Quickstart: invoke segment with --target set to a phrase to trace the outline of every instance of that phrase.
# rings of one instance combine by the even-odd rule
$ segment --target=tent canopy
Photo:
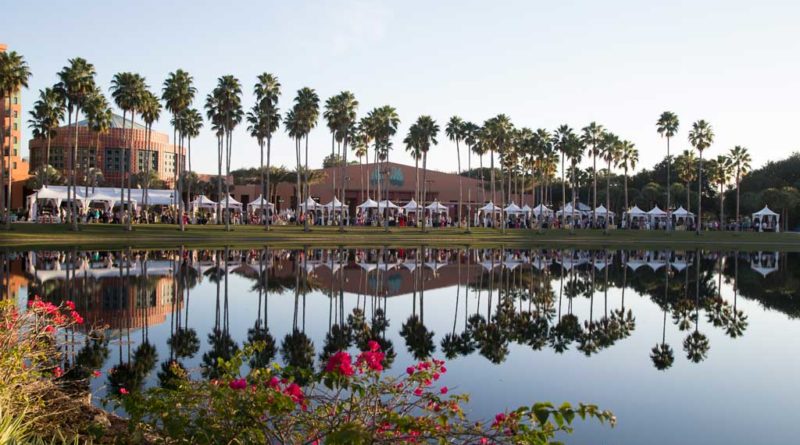
[[[191,208],[216,208],[217,203],[211,200],[204,195],[199,195],[191,204]]]
[[[396,209],[400,207],[398,206],[389,200],[383,200],[379,202],[377,206],[382,209]]]
[[[752,214],[753,217],[774,216],[779,216],[776,212],[772,211],[766,204],[765,207],[761,210]]]
[[[276,206],[272,203],[268,203],[266,199],[263,198],[263,195],[260,194],[258,197],[246,205],[250,208],[258,208],[260,209],[268,206],[269,208],[273,208]]]
[[[444,212],[448,211],[448,207],[447,206],[443,205],[437,200],[434,201],[434,202],[427,206],[426,205],[426,209],[431,211],[434,212]]]
[[[512,203],[503,210],[507,213],[512,213],[514,214],[523,212],[523,210],[512,201]]]
[[[543,214],[548,215],[553,213],[552,209],[549,208],[542,204],[540,204],[533,209],[533,213],[538,216]]]
[[[411,212],[415,212],[419,210],[421,208],[413,198],[408,202],[408,203],[401,207],[407,211]]]
[[[614,215],[614,212],[608,210],[605,206],[601,204],[601,205],[597,207],[594,211],[596,215],[605,216],[606,214],[610,215]]]
[[[309,197],[308,198],[305,203],[301,204],[300,207],[303,211],[313,210],[317,210],[321,209],[322,206],[316,202],[313,198]]]
[[[651,210],[647,212],[649,216],[654,216],[658,217],[665,216],[668,214],[657,206],[656,204],[656,206],[651,209]]]
[[[357,207],[357,208],[362,209],[366,209],[377,208],[377,202],[373,200],[369,197],[368,199],[358,206]]]
[[[491,201],[479,209],[480,212],[486,212],[484,213],[493,212],[497,212],[497,213],[501,212],[501,208],[497,206]]]
[[[648,213],[635,206],[632,208],[627,212],[626,213],[631,216],[646,216],[647,214]]]
[[[338,198],[334,196],[333,200],[330,202],[322,206],[324,208],[328,210],[340,211],[345,210],[346,212],[347,208],[338,200]]]
[[[695,215],[691,212],[687,211],[683,206],[680,206],[679,208],[672,212],[672,215],[678,217],[691,217]]]

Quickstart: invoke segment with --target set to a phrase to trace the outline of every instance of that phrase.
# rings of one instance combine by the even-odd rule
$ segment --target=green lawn
[[[671,247],[684,249],[694,247],[752,250],[800,250],[800,234],[788,233],[758,233],[706,232],[699,236],[688,232],[634,231],[615,230],[606,236],[601,230],[578,230],[572,235],[566,230],[547,230],[539,234],[534,230],[508,230],[504,235],[500,230],[479,228],[468,234],[460,229],[430,229],[426,234],[415,228],[391,228],[387,234],[382,228],[366,227],[351,227],[341,234],[336,227],[313,227],[307,234],[301,227],[289,226],[274,227],[269,233],[259,226],[235,226],[232,231],[226,232],[223,226],[187,226],[186,232],[180,232],[175,226],[161,225],[137,225],[132,232],[126,232],[123,226],[99,224],[82,225],[79,232],[72,232],[67,225],[44,225],[19,223],[13,225],[10,232],[0,231],[0,247],[19,249],[77,246],[98,248],[109,247],[173,247],[181,245],[189,247],[215,247],[227,245],[260,245],[265,244],[289,247],[311,246],[420,245],[498,245],[602,247],[610,246],[649,247]]]

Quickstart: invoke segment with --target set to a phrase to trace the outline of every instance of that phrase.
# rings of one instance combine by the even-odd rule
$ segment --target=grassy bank
[[[91,248],[148,247],[153,248],[183,245],[187,247],[208,247],[256,245],[266,244],[285,247],[314,246],[355,246],[378,245],[397,246],[419,244],[447,246],[452,245],[502,245],[599,247],[664,248],[686,249],[694,247],[751,250],[800,250],[800,233],[764,233],[706,232],[699,235],[685,232],[639,231],[612,230],[607,236],[602,230],[579,230],[572,234],[565,230],[548,230],[538,233],[534,230],[509,230],[504,234],[496,229],[477,228],[468,233],[456,228],[432,229],[425,233],[413,228],[393,228],[387,233],[380,228],[368,227],[350,227],[343,234],[335,227],[313,227],[310,232],[304,232],[302,227],[288,226],[275,227],[267,233],[260,226],[237,226],[227,233],[223,226],[188,226],[186,232],[180,232],[175,226],[161,225],[139,225],[131,232],[126,232],[122,226],[100,224],[82,225],[77,233],[65,225],[44,225],[20,223],[13,225],[11,232],[0,231],[0,247],[12,249],[70,247]]]

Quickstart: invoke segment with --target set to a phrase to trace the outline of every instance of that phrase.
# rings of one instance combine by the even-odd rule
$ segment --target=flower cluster
[[[383,363],[386,355],[380,351],[381,347],[376,341],[372,340],[368,342],[369,350],[361,352],[357,358],[357,362],[356,362],[360,369],[365,370],[363,369],[379,372],[384,370]]]
[[[336,373],[348,377],[354,375],[354,371],[350,354],[344,351],[339,351],[331,356],[325,367],[325,372],[332,373]]]
[[[28,302],[28,307],[30,311],[39,316],[45,317],[49,322],[43,327],[43,331],[48,334],[53,334],[57,329],[74,323],[79,325],[84,324],[84,319],[76,309],[75,303],[69,300],[64,302],[63,307],[57,306],[50,302],[43,301],[39,296],[35,296],[34,299]]]

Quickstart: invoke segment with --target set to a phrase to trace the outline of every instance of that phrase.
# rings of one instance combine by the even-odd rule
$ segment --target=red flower
[[[55,377],[55,378],[59,378],[63,376],[64,372],[63,372],[62,368],[57,366],[57,367],[54,368],[53,373]]]
[[[443,394],[447,394],[448,390],[449,389],[445,386],[444,386],[440,389],[440,393]]]
[[[83,318],[78,312],[73,310],[71,313],[71,317],[72,317],[74,322],[79,325],[84,323],[84,319]]]
[[[408,366],[410,367],[407,367],[406,371],[408,375],[413,375],[414,371],[415,373],[415,368],[412,366]]]
[[[365,366],[371,370],[376,371],[381,371],[384,369],[382,363],[385,357],[385,353],[374,351],[363,351],[357,358],[357,364],[360,366]]]
[[[68,300],[64,303],[67,308],[72,311],[75,311],[76,306],[74,302],[70,300]]]
[[[354,375],[354,371],[352,364],[351,356],[346,351],[339,351],[332,355],[325,367],[325,372],[335,372],[347,377]]]
[[[292,400],[296,403],[303,403],[304,399],[304,395],[301,388],[295,383],[291,383],[285,388],[284,393],[289,396],[290,396]]]
[[[274,389],[278,389],[280,385],[280,379],[277,377],[273,376],[268,383],[269,387]]]
[[[238,390],[242,390],[247,388],[247,382],[243,377],[239,379],[232,380],[229,384],[230,389]]]
[[[123,387],[119,389],[119,393],[123,395],[127,395],[129,393],[128,390]]]
[[[419,387],[414,390],[414,395],[418,396],[422,396],[423,392],[422,388],[419,388]]]
[[[52,334],[55,332],[55,328],[51,325],[47,325],[44,329],[44,332],[48,334]]]
[[[92,375],[96,378],[101,376],[101,375],[100,371],[96,370],[95,369],[92,373]]]
[[[378,342],[374,341],[375,340],[370,340],[368,343],[368,347],[370,351],[375,352],[380,350],[381,348]]]

